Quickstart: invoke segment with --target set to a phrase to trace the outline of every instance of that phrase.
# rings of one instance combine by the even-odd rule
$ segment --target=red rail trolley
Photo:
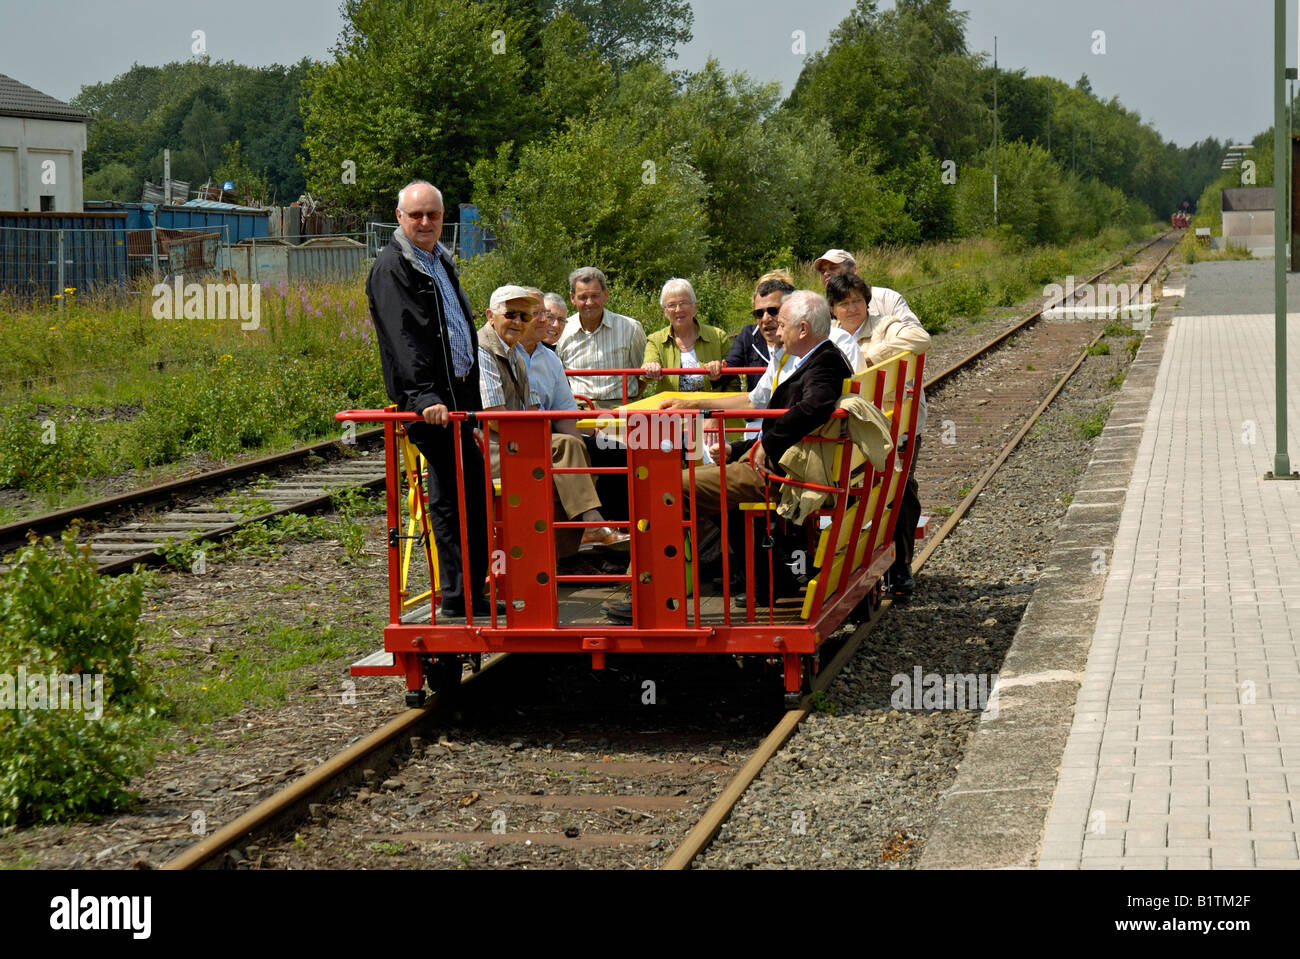
[[[476,666],[483,653],[587,653],[598,670],[610,654],[717,654],[756,656],[781,669],[787,702],[796,702],[817,669],[819,646],[863,604],[872,609],[881,600],[881,579],[894,560],[893,533],[915,445],[905,440],[915,433],[924,358],[906,352],[846,380],[843,392],[859,394],[885,415],[889,438],[879,470],[849,436],[846,411],[838,408],[827,427],[803,442],[835,445],[829,484],[764,473],[767,489],[762,502],[727,502],[723,468],[723,511],[715,520],[723,542],[721,588],[701,579],[699,564],[692,561],[692,544],[700,543],[702,517],[696,510],[695,476],[706,420],[731,421],[779,416],[784,410],[754,412],[657,410],[658,397],[593,417],[593,411],[453,413],[449,429],[460,431],[495,423],[500,453],[500,477],[487,477],[488,518],[467,516],[463,484],[457,490],[463,555],[467,555],[466,522],[486,522],[490,563],[487,587],[490,614],[453,619],[438,616],[438,572],[426,501],[422,458],[406,437],[403,423],[418,419],[414,413],[356,409],[337,414],[337,420],[384,423],[387,488],[389,623],[383,631],[383,649],[352,666],[353,676],[405,676],[408,705],[423,704],[425,683],[436,690],[459,681],[465,660]],[[745,589],[745,607],[733,609],[727,525],[737,515],[759,519],[745,524],[745,553],[767,553],[768,598],[773,595],[772,533],[784,487],[823,493],[826,500],[803,522],[807,582],[800,594],[757,607],[753,588]],[[627,488],[628,519],[594,524],[557,520],[552,509],[552,475],[561,471],[623,476]],[[557,565],[556,531],[601,525],[623,528],[629,533],[627,569],[613,575],[563,574]],[[550,438],[553,420],[577,419],[580,427],[604,426],[625,441],[627,466],[562,470],[552,465]],[[601,608],[604,600],[629,597],[633,608],[628,625],[608,621]],[[413,571],[427,565],[429,590],[418,591]],[[643,370],[584,371],[636,377]],[[699,370],[664,370],[681,376]]]

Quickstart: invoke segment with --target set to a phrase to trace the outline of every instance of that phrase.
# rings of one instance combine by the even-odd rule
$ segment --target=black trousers
[[[921,516],[922,510],[919,498],[919,488],[915,478],[916,461],[919,455],[922,438],[918,435],[909,439],[915,449],[898,515],[894,537],[896,552],[895,566],[907,565],[909,569],[914,555],[916,525]]]
[[[604,519],[616,521],[629,519],[628,484],[626,475],[609,474],[594,476],[596,491],[601,503],[601,512]],[[603,448],[594,436],[584,434],[583,438],[592,468],[627,468],[627,447],[606,438]]]
[[[439,427],[420,422],[408,424],[408,434],[428,463],[428,482],[429,516],[438,555],[440,582],[443,601],[458,605],[463,602],[467,591],[471,597],[482,596],[488,568],[487,520],[490,515],[489,505],[486,501],[484,461],[472,429],[463,423],[460,428],[464,478],[457,476],[452,426]],[[462,559],[458,498],[459,489],[464,490],[468,530],[469,566]],[[462,409],[469,405],[470,395],[456,397]],[[473,395],[474,406],[478,406],[478,397]]]

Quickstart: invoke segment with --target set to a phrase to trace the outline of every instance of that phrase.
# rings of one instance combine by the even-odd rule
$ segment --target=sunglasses
[[[530,321],[532,318],[532,314],[528,312],[518,311],[498,311],[498,314],[511,321]]]
[[[410,211],[402,211],[404,216],[416,222],[419,222],[426,219],[432,221],[437,219],[443,216],[443,211],[418,212]]]
[[[758,320],[762,319],[765,314],[770,317],[777,317],[780,311],[780,306],[770,306],[765,308],[760,308],[752,310],[752,315],[754,319]]]

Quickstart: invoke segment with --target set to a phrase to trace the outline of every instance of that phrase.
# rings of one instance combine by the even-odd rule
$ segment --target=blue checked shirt
[[[427,252],[412,244],[412,248],[421,269],[435,281],[443,301],[447,329],[451,347],[454,376],[466,376],[474,363],[476,348],[472,326],[462,311],[459,298],[448,274],[436,253]]]

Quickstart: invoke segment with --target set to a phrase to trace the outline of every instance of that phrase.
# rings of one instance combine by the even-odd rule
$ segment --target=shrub
[[[129,798],[125,788],[147,759],[153,705],[136,668],[138,622],[144,583],[137,575],[101,579],[87,549],[78,549],[73,532],[66,532],[58,545],[48,538],[32,542],[12,558],[12,567],[0,583],[0,786],[0,825],[30,821],[49,822],[119,805]],[[86,677],[79,711],[61,698],[62,708],[40,708],[24,689],[28,708],[20,708],[19,680],[25,676],[27,682],[52,675]]]
[[[74,487],[80,477],[100,472],[102,466],[89,430],[69,415],[41,412],[34,404],[24,403],[0,410],[0,487],[20,487],[47,491],[66,490]]]

